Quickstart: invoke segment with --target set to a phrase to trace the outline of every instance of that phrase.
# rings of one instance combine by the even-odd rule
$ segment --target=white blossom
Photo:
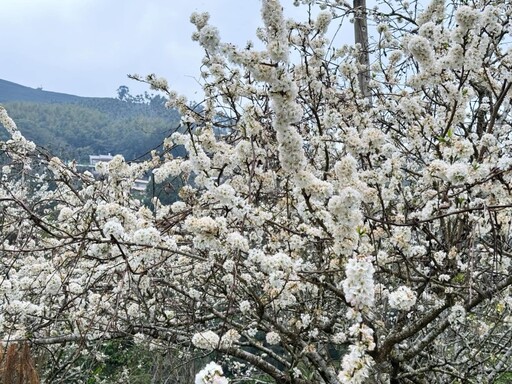
[[[266,334],[266,340],[268,344],[272,345],[276,345],[280,343],[281,341],[281,339],[278,333],[271,331]]]
[[[375,271],[371,261],[367,258],[351,258],[348,262],[345,268],[346,279],[343,282],[343,290],[347,301],[354,307],[359,308],[369,307],[373,306],[374,300],[373,275]]]
[[[117,220],[113,219],[114,220],[109,220],[103,227],[103,231],[106,237],[114,236],[115,238],[119,238],[119,239],[123,238],[125,232],[123,227],[121,223]]]
[[[468,6],[459,6],[455,13],[455,20],[462,28],[467,29],[477,26],[480,16],[479,12],[475,9]]]
[[[433,60],[433,55],[432,48],[429,41],[425,38],[421,36],[415,36],[409,41],[408,48],[409,50],[423,67],[427,67],[432,64]]]
[[[220,341],[220,337],[214,332],[210,330],[202,332],[196,334],[192,338],[192,342],[195,347],[202,349],[211,350],[216,349],[219,345]]]
[[[160,241],[160,233],[156,228],[150,227],[148,228],[142,228],[135,231],[132,236],[132,239],[135,243],[143,245],[157,245]]]
[[[229,382],[227,378],[223,377],[223,370],[221,366],[214,362],[210,362],[201,370],[196,374],[195,379],[195,384],[228,384]]]
[[[406,286],[399,286],[396,290],[391,292],[388,297],[389,304],[391,308],[402,310],[409,310],[415,305],[417,298],[416,294],[413,290]]]

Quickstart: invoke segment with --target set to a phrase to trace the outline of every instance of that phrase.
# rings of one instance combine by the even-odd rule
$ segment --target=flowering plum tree
[[[484,383],[498,380],[512,370],[511,224],[512,214],[512,128],[509,116],[512,80],[511,6],[502,0],[435,0],[425,5],[391,0],[368,14],[378,24],[370,48],[370,69],[361,60],[361,46],[341,46],[335,35],[341,21],[354,16],[350,5],[339,0],[295,1],[306,8],[307,21],[286,20],[278,0],[262,0],[263,27],[256,32],[264,49],[223,44],[205,12],[191,15],[197,30],[193,37],[205,50],[201,74],[205,98],[199,109],[169,89],[166,81],[156,76],[135,77],[168,94],[168,106],[180,109],[183,128],[167,139],[162,150],[143,163],[127,163],[119,156],[97,168],[104,177],[97,179],[43,153],[21,135],[2,108],[0,118],[10,137],[0,145],[4,162],[0,190],[1,230],[0,331],[5,342],[23,341],[53,351],[46,376],[57,382],[62,371],[77,372],[80,354],[105,340],[126,337],[158,349],[178,348],[183,357],[210,355],[242,383],[267,377],[278,383]],[[143,205],[129,192],[134,179],[151,170],[157,184],[176,177],[181,179],[180,201],[167,206],[154,199],[151,209]],[[211,362],[196,378],[198,383],[226,382],[219,366]],[[169,151],[179,144],[187,149],[187,157],[173,158]],[[363,92],[358,81],[368,71],[370,80]]]

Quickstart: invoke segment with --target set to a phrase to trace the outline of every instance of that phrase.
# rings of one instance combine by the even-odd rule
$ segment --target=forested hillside
[[[13,83],[0,80],[0,101],[15,119],[21,132],[28,138],[61,158],[69,160],[87,161],[90,154],[122,154],[128,161],[140,157],[156,146],[179,125],[179,114],[174,110],[167,110],[164,105],[164,98],[149,94],[133,96],[129,94],[129,89],[123,85],[119,89],[119,99],[109,98],[88,98],[45,91],[21,86]]]

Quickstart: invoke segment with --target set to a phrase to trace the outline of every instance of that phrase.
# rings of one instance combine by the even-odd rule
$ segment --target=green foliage
[[[512,372],[505,372],[493,383],[496,384],[508,384],[512,383]]]
[[[118,90],[119,99],[109,98],[88,98],[34,89],[0,79],[0,101],[16,121],[19,128],[24,136],[38,145],[46,148],[54,155],[66,160],[76,159],[80,162],[89,162],[88,156],[94,154],[121,154],[129,161],[145,155],[148,151],[159,146],[165,137],[174,131],[179,124],[180,117],[177,111],[165,109],[165,100],[162,96],[145,93],[144,95],[130,95],[128,86],[121,86]],[[0,139],[6,139],[4,130],[0,130]]]
[[[161,351],[149,349],[147,345],[138,345],[127,339],[108,341],[102,348],[101,353],[104,357],[103,362],[92,358],[84,358],[83,367],[89,372],[85,372],[83,378],[87,384],[120,383],[140,384],[153,383],[161,383],[176,384],[192,382],[196,368],[193,361],[184,361],[182,356],[177,352],[170,350],[165,353]]]
[[[146,383],[151,382],[151,367],[153,363],[154,354],[145,349],[140,348],[127,340],[115,340],[105,344],[102,352],[106,357],[103,362],[97,362],[91,366],[90,375],[87,381],[88,384],[95,384],[107,380],[111,382],[117,382],[123,376],[129,375],[131,383]]]
[[[88,162],[88,156],[94,154],[121,154],[128,160],[135,159],[144,155],[149,150],[156,147],[174,130],[178,123],[178,117],[172,118],[159,116],[155,113],[145,113],[143,109],[134,106],[138,111],[121,118],[115,108],[118,103],[124,108],[129,108],[129,104],[112,99],[114,103],[108,99],[101,108],[97,107],[68,104],[53,104],[26,102],[19,102],[5,103],[4,106],[15,119],[20,130],[28,139],[46,148],[54,155],[67,160],[76,159],[80,162]]]

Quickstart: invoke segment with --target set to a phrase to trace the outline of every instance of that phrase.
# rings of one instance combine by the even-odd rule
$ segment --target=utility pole
[[[358,61],[365,69],[359,72],[358,75],[359,86],[363,96],[371,101],[371,97],[368,84],[370,79],[369,56],[368,30],[367,23],[367,17],[366,0],[353,0],[354,22],[355,43],[360,46],[360,53],[358,57]]]

